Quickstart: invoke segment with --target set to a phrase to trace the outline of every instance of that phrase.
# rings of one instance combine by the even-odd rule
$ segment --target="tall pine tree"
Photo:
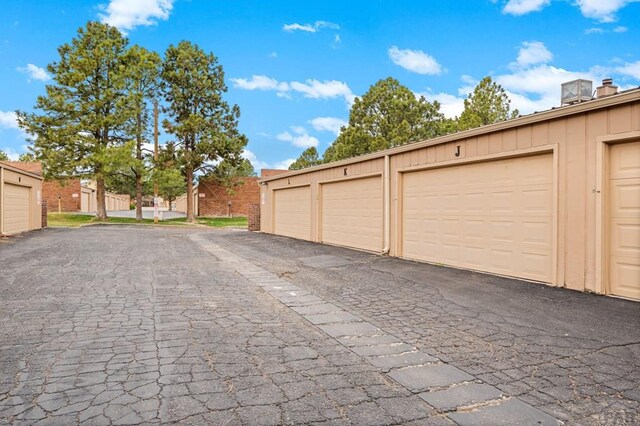
[[[510,101],[504,89],[497,83],[487,76],[475,87],[473,93],[470,93],[464,103],[464,109],[458,121],[459,130],[465,130],[495,123],[517,117],[519,113],[518,109],[510,111]]]
[[[338,137],[326,151],[324,155],[324,161],[335,161],[434,137],[443,134],[445,118],[439,110],[440,106],[438,102],[430,103],[423,96],[418,97],[410,90],[392,77],[376,82],[361,98],[356,98],[349,115],[349,125],[342,129]]]
[[[133,98],[127,88],[127,68],[136,65],[128,62],[127,50],[128,40],[115,28],[103,23],[90,22],[83,28],[79,28],[76,38],[58,48],[59,60],[48,65],[47,69],[55,82],[46,86],[46,95],[38,97],[35,108],[41,112],[29,113],[18,111],[18,120],[20,127],[33,137],[33,149],[37,157],[42,160],[44,172],[47,178],[63,179],[71,177],[95,179],[97,188],[97,217],[102,220],[107,218],[105,199],[105,179],[108,174],[130,161],[132,145],[126,144],[128,123],[135,114]]]
[[[176,137],[177,155],[177,162],[185,177],[187,193],[191,195],[195,173],[213,167],[213,162],[227,158],[240,158],[240,154],[247,143],[246,137],[238,132],[237,128],[240,111],[236,105],[231,106],[222,98],[227,89],[224,80],[224,72],[216,57],[211,53],[207,53],[191,42],[183,41],[176,46],[172,45],[167,49],[162,68],[162,89],[167,105],[165,110],[169,118],[163,122],[165,130]],[[193,199],[189,196],[187,200],[187,222],[194,222]]]

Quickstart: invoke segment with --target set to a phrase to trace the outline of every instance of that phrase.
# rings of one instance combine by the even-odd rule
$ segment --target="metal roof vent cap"
[[[561,105],[568,105],[591,100],[593,92],[593,85],[592,81],[583,79],[579,79],[561,84]]]
[[[613,85],[613,81],[610,77],[602,80],[602,85],[596,89],[596,95],[598,99],[600,98],[617,94],[618,87]]]

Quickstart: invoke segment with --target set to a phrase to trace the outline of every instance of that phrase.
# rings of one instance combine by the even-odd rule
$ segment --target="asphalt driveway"
[[[261,234],[181,228],[96,226],[70,230],[45,230],[0,243],[0,423],[51,424],[130,424],[179,422],[193,424],[495,424],[501,421],[505,424],[640,424],[640,304],[385,257]]]

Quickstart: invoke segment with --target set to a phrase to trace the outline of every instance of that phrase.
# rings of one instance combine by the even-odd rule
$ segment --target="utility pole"
[[[158,157],[158,104],[157,100],[154,100],[154,166],[157,167]],[[157,173],[154,173],[154,224],[158,224],[158,190]]]

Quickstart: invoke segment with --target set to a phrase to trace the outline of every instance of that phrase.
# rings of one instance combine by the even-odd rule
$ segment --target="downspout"
[[[391,206],[390,199],[390,159],[389,155],[385,155],[384,160],[383,183],[383,193],[384,205],[383,209],[384,221],[384,247],[381,254],[386,256],[390,250],[390,210]]]

